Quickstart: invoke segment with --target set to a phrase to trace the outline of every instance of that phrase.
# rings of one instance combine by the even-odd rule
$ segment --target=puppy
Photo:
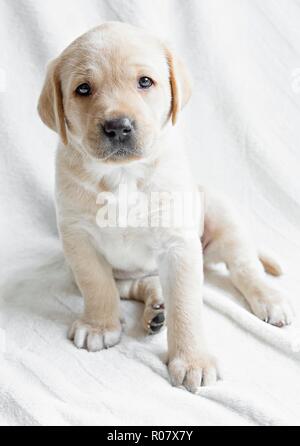
[[[88,32],[73,43],[50,65],[38,108],[42,121],[60,136],[56,165],[56,197],[58,225],[66,259],[71,268],[84,299],[84,314],[72,326],[69,334],[76,347],[95,352],[115,346],[121,339],[120,297],[145,302],[143,325],[150,334],[157,333],[164,326],[166,309],[169,359],[168,366],[172,383],[195,393],[200,386],[214,385],[219,378],[216,363],[207,346],[202,326],[203,256],[226,264],[233,284],[244,296],[255,315],[265,322],[281,327],[291,323],[292,312],[280,293],[266,280],[265,271],[274,275],[281,275],[280,267],[271,259],[257,251],[232,209],[222,200],[197,187],[192,178],[183,150],[170,144],[170,134],[180,112],[191,97],[191,82],[186,67],[167,45],[143,31],[127,24],[109,22]],[[105,226],[98,213],[105,207],[103,197],[114,197],[116,207],[124,205],[120,196],[120,186],[126,187],[127,199],[126,206],[131,211],[137,207],[136,197],[150,199],[151,193],[186,194],[192,197],[205,195],[205,200],[200,200],[197,214],[190,225],[155,224],[142,225],[118,224]],[[158,200],[151,210],[151,215],[162,216],[170,207]]]

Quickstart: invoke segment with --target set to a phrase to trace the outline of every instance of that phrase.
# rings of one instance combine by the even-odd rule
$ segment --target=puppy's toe
[[[111,331],[106,331],[103,335],[104,344],[105,348],[109,348],[114,346],[120,342],[121,334],[121,330],[115,330]]]
[[[104,349],[104,342],[103,335],[99,333],[90,333],[87,338],[87,350],[90,352],[96,352],[100,351]]]
[[[282,299],[272,301],[272,299],[268,300],[258,299],[254,299],[251,306],[254,314],[260,319],[265,322],[279,328],[282,328],[288,325],[291,325],[294,317],[292,308],[290,307],[289,303]]]
[[[281,328],[288,325],[291,325],[293,320],[293,312],[291,308],[288,303],[283,302],[283,303],[273,305],[269,306],[268,311],[268,323],[277,327]]]
[[[196,393],[201,386],[212,386],[216,384],[219,376],[215,359],[211,356],[206,354],[198,358],[191,358],[175,357],[170,361],[168,366],[172,385],[177,387],[184,386],[190,393]]]
[[[165,314],[164,304],[160,303],[157,303],[146,306],[144,313],[143,323],[144,327],[149,334],[153,335],[158,333],[164,328],[166,319]]]
[[[121,336],[121,324],[119,323],[114,324],[109,328],[106,326],[101,324],[97,325],[90,324],[80,320],[74,322],[69,331],[68,338],[73,341],[75,346],[79,349],[85,349],[91,352],[97,352],[102,350],[108,348],[112,347],[118,343],[119,343]]]

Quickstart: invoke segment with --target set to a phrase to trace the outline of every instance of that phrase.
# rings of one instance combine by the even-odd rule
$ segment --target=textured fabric
[[[76,350],[66,338],[67,328],[82,310],[82,302],[65,269],[56,227],[53,193],[56,135],[43,126],[36,113],[36,106],[48,62],[78,35],[106,20],[120,20],[143,26],[168,39],[189,64],[195,82],[193,99],[183,114],[176,130],[189,152],[197,182],[222,190],[234,201],[260,244],[277,253],[287,272],[286,277],[278,279],[299,315],[300,184],[299,180],[300,102],[300,2],[296,0],[88,0],[0,0],[0,293],[0,424],[21,425],[149,424],[230,425],[263,425],[300,424],[300,329],[297,321],[292,328],[280,330],[266,325],[253,316],[223,270],[208,271],[205,292],[205,325],[210,345],[223,366],[224,380],[214,388],[204,389],[196,396],[170,386],[164,361],[166,353],[166,332],[154,337],[145,337],[141,325],[142,305],[123,301],[122,308],[126,326],[121,344],[113,349],[96,354]]]

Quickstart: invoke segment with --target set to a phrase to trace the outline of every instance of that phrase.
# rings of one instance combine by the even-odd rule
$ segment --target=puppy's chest
[[[156,269],[156,265],[154,253],[155,250],[154,235],[148,226],[143,225],[144,219],[147,219],[147,213],[144,206],[145,194],[136,187],[135,183],[129,184],[122,185],[116,189],[98,195],[97,203],[97,215],[94,217],[83,218],[81,223],[89,234],[97,251],[103,255],[115,270],[127,272],[141,271],[152,272]]]
[[[126,272],[132,272],[141,270],[147,272],[151,272],[156,270],[156,265],[151,237],[149,231],[143,229],[123,228],[100,228],[95,224],[84,222],[83,224],[90,235],[93,243],[98,252],[104,256],[113,268],[113,269]]]

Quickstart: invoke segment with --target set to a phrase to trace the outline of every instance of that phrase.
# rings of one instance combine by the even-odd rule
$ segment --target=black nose
[[[105,122],[103,127],[105,135],[110,139],[114,141],[118,141],[123,142],[128,139],[131,135],[134,129],[132,121],[128,118],[116,118],[118,119],[109,120]]]

